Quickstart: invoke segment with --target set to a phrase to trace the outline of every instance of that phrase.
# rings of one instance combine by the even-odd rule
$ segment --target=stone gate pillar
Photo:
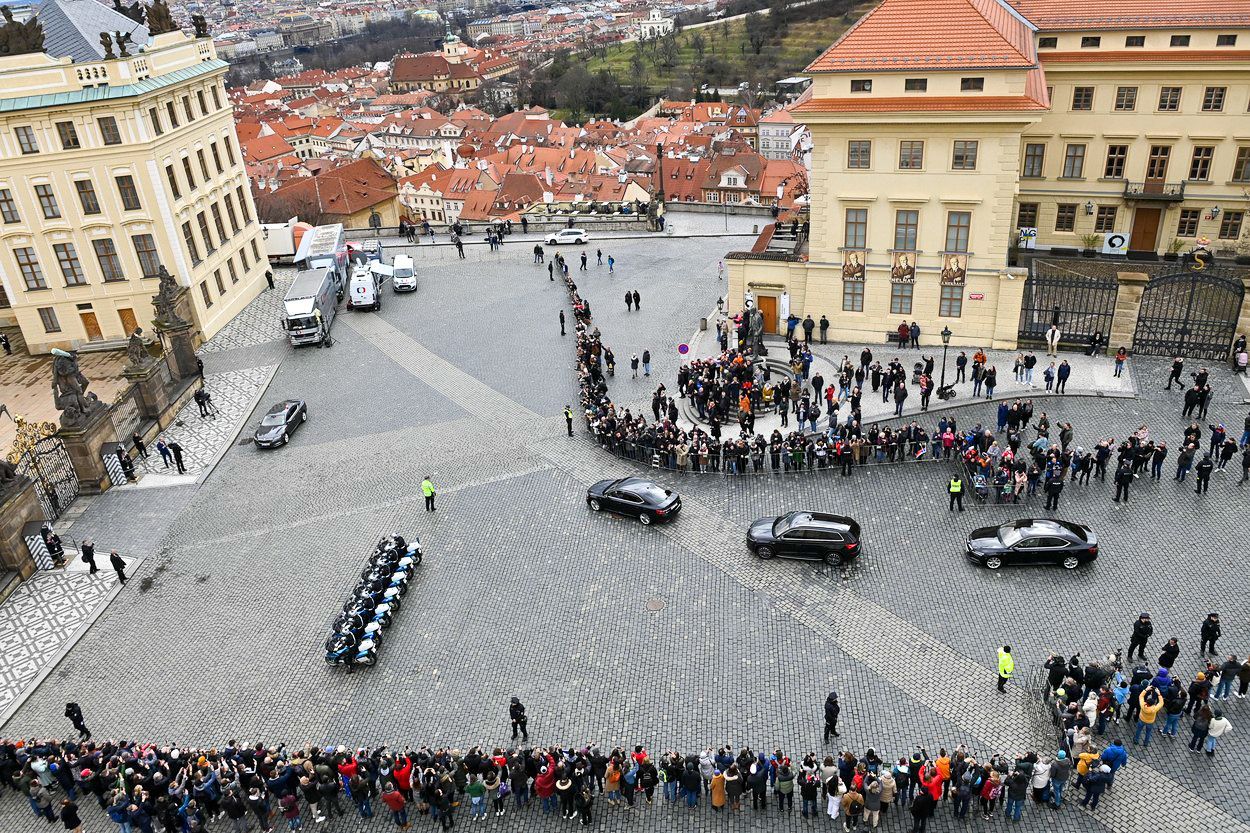
[[[1245,290],[1239,312],[1234,340],[1241,335],[1245,335],[1250,339],[1250,276],[1245,276],[1242,280]]]
[[[1117,272],[1117,293],[1111,328],[1105,349],[1109,350],[1113,344],[1117,350],[1121,345],[1132,350],[1143,295],[1150,278],[1145,273],[1131,272]]]

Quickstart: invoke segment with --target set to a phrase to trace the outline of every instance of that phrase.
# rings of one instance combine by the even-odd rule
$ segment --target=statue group
[[[78,428],[86,424],[103,411],[107,406],[92,392],[88,392],[89,381],[79,368],[77,353],[54,348],[51,352],[53,356],[53,369],[52,390],[55,406],[61,413],[60,421],[62,428]]]

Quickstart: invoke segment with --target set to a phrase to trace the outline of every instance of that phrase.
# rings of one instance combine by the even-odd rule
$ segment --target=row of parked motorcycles
[[[342,611],[335,619],[325,645],[325,661],[331,665],[344,665],[350,674],[357,665],[370,666],[375,665],[382,642],[382,632],[392,624],[417,567],[423,559],[419,538],[410,543],[397,533],[379,541],[360,574],[360,579],[349,598],[343,604]]]

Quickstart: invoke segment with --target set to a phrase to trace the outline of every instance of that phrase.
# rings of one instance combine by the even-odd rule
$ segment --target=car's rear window
[[[651,485],[634,487],[631,491],[648,501],[657,502],[663,502],[666,498],[665,490],[653,484]]]

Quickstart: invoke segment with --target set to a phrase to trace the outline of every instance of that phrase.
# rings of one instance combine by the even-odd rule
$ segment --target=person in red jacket
[[[401,793],[388,783],[381,797],[383,801],[392,813],[392,817],[397,827],[402,830],[410,827],[406,806],[407,802]],[[412,766],[409,762],[409,771]]]
[[[412,801],[411,778],[413,767],[411,759],[405,751],[395,762],[394,768],[392,773],[398,790],[404,799]]]
[[[534,782],[534,793],[541,801],[542,811],[545,815],[552,812],[556,809],[555,788],[556,779],[554,758],[547,754],[544,764]]]
[[[923,788],[928,791],[933,798],[935,803],[940,800],[942,791],[942,777],[935,766],[930,762],[921,770],[920,777],[920,781]]]

